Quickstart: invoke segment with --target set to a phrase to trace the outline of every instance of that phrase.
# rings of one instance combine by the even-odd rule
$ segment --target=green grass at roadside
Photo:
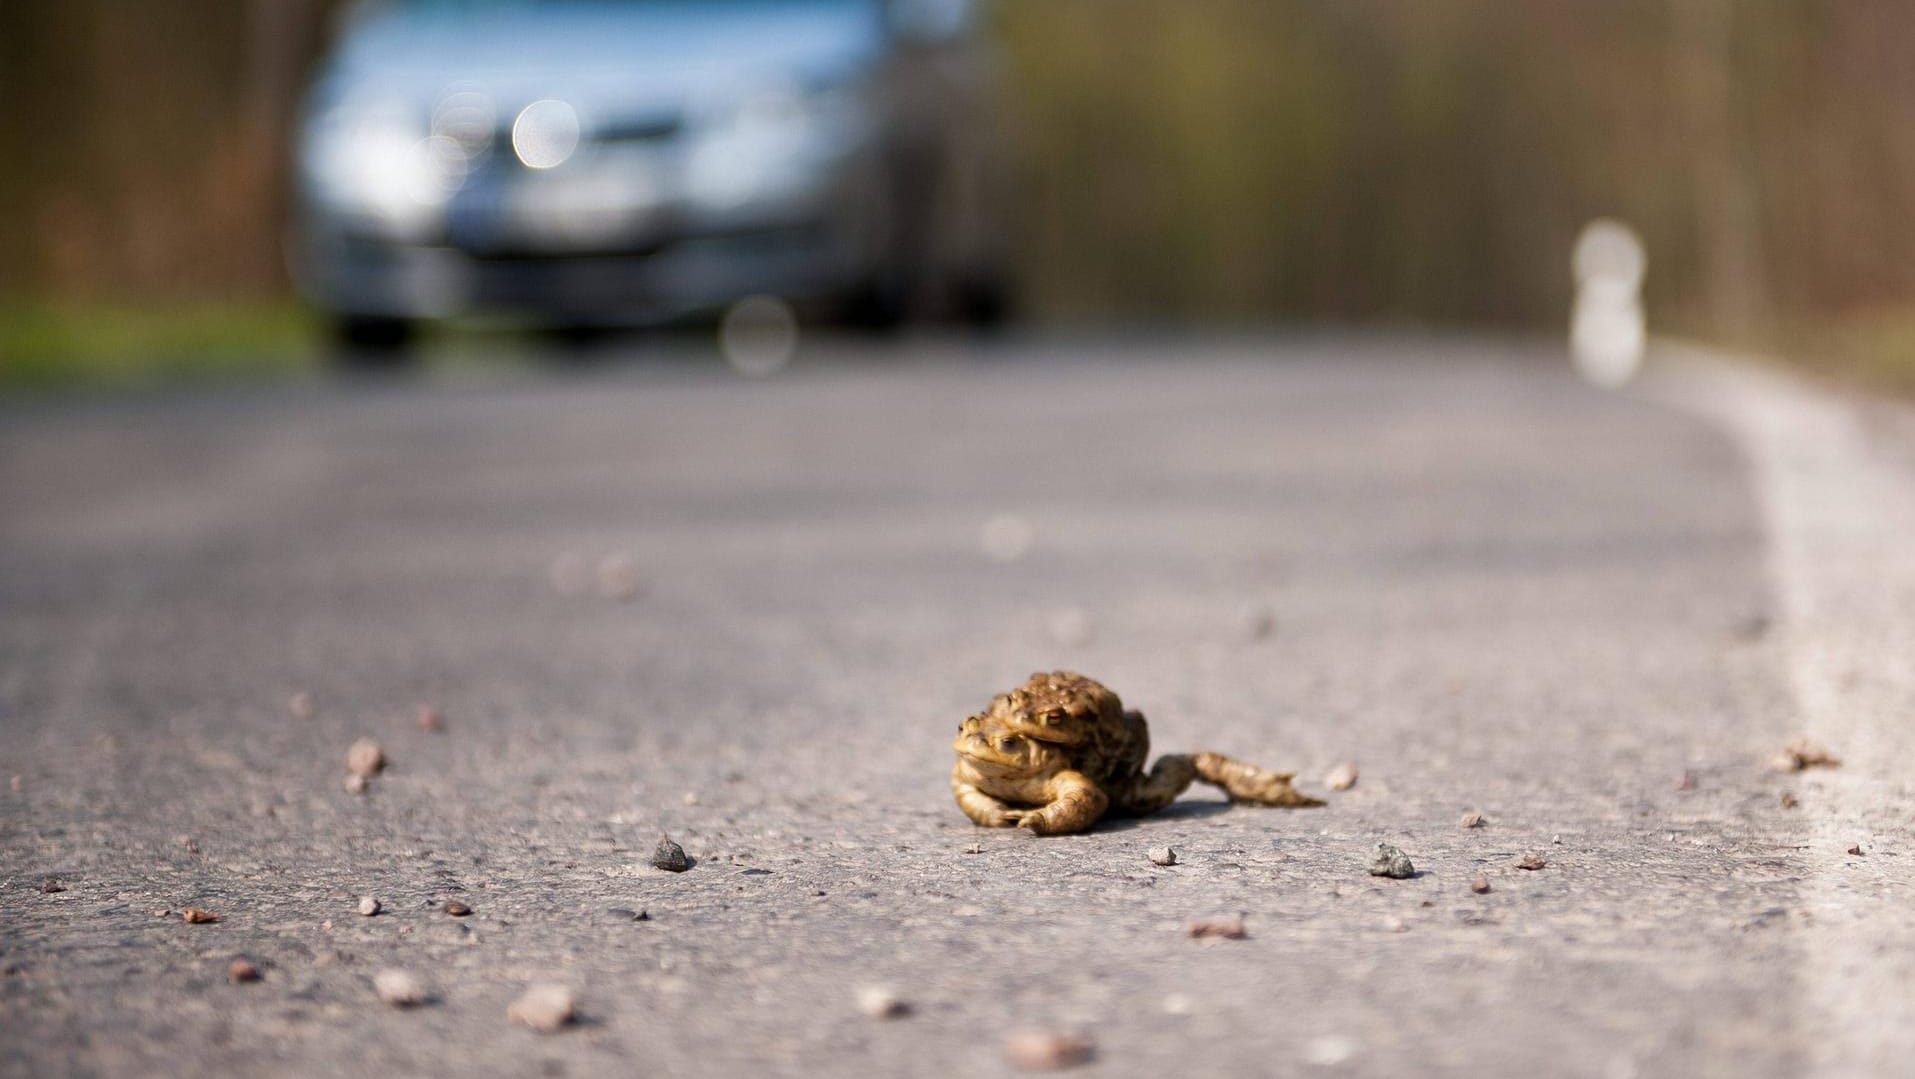
[[[1915,306],[1886,308],[1847,316],[1841,319],[1792,328],[1784,334],[1783,352],[1792,362],[1823,375],[1860,386],[1915,397]]]
[[[292,377],[318,368],[320,361],[320,326],[312,314],[293,301],[193,302],[169,306],[0,300],[0,394],[75,389],[128,389],[192,383],[244,381]]]

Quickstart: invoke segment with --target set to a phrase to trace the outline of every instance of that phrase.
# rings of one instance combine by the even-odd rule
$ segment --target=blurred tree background
[[[995,5],[1017,161],[1020,269],[1037,319],[1264,323],[1281,320],[1561,327],[1569,304],[1567,253],[1579,227],[1596,215],[1628,220],[1648,242],[1651,325],[1743,343],[1844,348],[1851,339],[1888,354],[1915,340],[1915,108],[1915,7],[1897,0],[1002,0]],[[323,45],[335,0],[10,1],[0,11],[0,312],[285,303],[280,251],[287,145],[304,71]]]

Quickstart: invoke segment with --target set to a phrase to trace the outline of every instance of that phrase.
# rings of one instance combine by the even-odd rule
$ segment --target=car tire
[[[332,329],[332,359],[334,366],[342,370],[363,371],[398,370],[412,365],[417,360],[412,348],[416,334],[416,324],[404,318],[369,316],[339,316],[334,322]]]
[[[846,328],[869,334],[886,335],[899,332],[908,320],[908,291],[901,274],[876,274],[844,294],[835,306],[834,321]]]
[[[1015,319],[1017,312],[1015,291],[1008,272],[993,268],[965,274],[958,282],[955,292],[955,313],[962,323],[976,330],[988,332],[1000,330]]]

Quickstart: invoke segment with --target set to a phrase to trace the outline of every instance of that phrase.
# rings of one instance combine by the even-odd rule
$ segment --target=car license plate
[[[454,247],[473,252],[483,252],[494,249],[505,239],[506,221],[504,192],[498,184],[483,184],[460,192],[447,207],[446,230],[448,243]]]

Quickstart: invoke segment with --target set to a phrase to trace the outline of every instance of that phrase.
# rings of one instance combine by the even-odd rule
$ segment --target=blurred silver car
[[[336,44],[310,89],[298,145],[294,275],[304,295],[335,319],[340,339],[358,356],[399,354],[419,320],[489,315],[560,328],[653,322],[720,310],[743,297],[765,294],[876,326],[919,313],[995,319],[1006,302],[992,103],[992,60],[973,0],[376,0],[349,9]]]

